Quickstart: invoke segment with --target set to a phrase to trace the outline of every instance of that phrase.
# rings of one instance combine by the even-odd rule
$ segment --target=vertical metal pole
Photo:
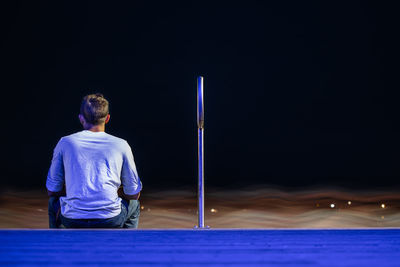
[[[204,107],[203,90],[204,80],[202,76],[197,77],[197,114],[198,136],[198,228],[204,228],[204,169]]]

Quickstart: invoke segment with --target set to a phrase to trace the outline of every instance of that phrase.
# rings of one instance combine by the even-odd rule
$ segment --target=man
[[[101,94],[92,94],[84,97],[82,101],[79,118],[84,130],[61,138],[54,150],[52,162],[48,173],[46,185],[49,197],[49,228],[137,228],[140,212],[139,198],[142,185],[137,173],[133,155],[130,147],[126,141],[106,133],[105,126],[110,120],[109,103]]]

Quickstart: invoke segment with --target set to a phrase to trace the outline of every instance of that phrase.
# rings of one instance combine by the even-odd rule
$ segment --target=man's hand
[[[118,190],[118,196],[122,198],[122,199],[129,200],[138,200],[140,196],[140,191],[138,194],[132,195],[128,195],[124,193],[122,185]]]
[[[49,197],[53,197],[51,196],[57,197],[66,196],[66,192],[65,187],[60,191],[56,192],[54,192],[47,190],[48,194]]]

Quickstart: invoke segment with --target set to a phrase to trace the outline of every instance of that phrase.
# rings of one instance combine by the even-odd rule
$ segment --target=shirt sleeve
[[[121,180],[123,187],[124,193],[128,195],[134,195],[138,193],[142,190],[142,184],[138,175],[132,151],[128,143],[126,143],[126,147],[125,152],[123,156],[123,162],[121,174]]]
[[[47,177],[46,186],[48,190],[54,192],[58,192],[62,190],[65,182],[64,171],[63,159],[62,148],[62,139],[60,139],[54,150],[51,164]]]

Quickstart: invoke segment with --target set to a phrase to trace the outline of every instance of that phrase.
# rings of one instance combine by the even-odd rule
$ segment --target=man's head
[[[79,118],[81,122],[84,127],[92,126],[103,125],[108,122],[110,117],[109,112],[109,104],[102,94],[98,93],[94,94],[91,94],[84,97],[81,104]]]

